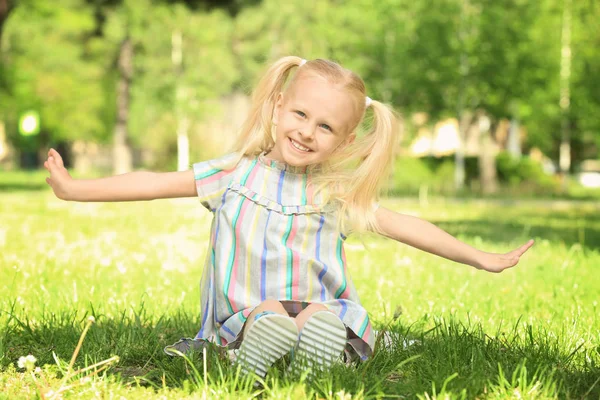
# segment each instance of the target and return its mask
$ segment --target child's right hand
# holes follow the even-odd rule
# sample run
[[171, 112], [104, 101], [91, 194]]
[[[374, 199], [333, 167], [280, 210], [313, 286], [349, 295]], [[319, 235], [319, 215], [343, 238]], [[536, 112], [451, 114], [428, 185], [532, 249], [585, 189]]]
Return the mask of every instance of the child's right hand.
[[51, 176], [46, 178], [46, 182], [50, 185], [54, 193], [59, 199], [68, 200], [70, 187], [73, 182], [73, 179], [64, 166], [62, 158], [56, 150], [50, 149], [48, 152], [48, 159], [44, 162], [44, 166], [49, 172]]

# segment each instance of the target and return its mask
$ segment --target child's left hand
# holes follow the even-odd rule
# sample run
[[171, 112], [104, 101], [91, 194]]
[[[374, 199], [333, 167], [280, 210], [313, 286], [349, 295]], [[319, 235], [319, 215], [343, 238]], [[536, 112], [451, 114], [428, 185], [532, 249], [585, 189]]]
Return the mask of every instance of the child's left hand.
[[534, 244], [534, 240], [529, 240], [528, 242], [516, 249], [505, 254], [484, 253], [479, 260], [478, 265], [475, 265], [476, 268], [485, 270], [489, 272], [499, 273], [508, 268], [514, 267], [519, 261], [521, 256]]

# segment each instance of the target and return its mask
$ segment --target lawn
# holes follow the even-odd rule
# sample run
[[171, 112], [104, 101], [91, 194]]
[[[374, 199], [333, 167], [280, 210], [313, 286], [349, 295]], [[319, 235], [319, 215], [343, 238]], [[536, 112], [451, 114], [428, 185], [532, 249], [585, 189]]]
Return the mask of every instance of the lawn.
[[[0, 190], [0, 398], [63, 397], [104, 398], [302, 398], [313, 397], [337, 399], [390, 397], [405, 398], [600, 398], [600, 320], [598, 310], [600, 283], [600, 205], [591, 202], [507, 201], [454, 201], [432, 200], [425, 207], [412, 200], [388, 199], [381, 202], [389, 208], [425, 218], [472, 245], [488, 251], [508, 251], [531, 237], [537, 242], [516, 268], [497, 275], [462, 266], [376, 236], [350, 237], [346, 246], [348, 263], [355, 286], [377, 329], [386, 328], [397, 335], [388, 347], [380, 343], [373, 359], [353, 367], [338, 366], [315, 379], [291, 378], [283, 374], [285, 359], [274, 367], [263, 387], [254, 387], [250, 381], [239, 378], [223, 357], [213, 350], [187, 359], [165, 357], [161, 348], [184, 336], [194, 336], [199, 327], [199, 284], [206, 248], [211, 215], [194, 199], [167, 200], [141, 203], [69, 203], [58, 200], [38, 182], [44, 175], [19, 174]], [[41, 369], [27, 372], [18, 366], [19, 357], [33, 355]], [[72, 368], [69, 364], [86, 325], [89, 329]]]

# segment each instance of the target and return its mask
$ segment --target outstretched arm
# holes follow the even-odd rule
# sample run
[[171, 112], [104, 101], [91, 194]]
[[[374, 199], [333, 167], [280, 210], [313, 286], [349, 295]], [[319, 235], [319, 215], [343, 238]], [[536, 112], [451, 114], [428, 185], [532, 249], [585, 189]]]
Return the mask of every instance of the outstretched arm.
[[500, 272], [517, 264], [522, 254], [526, 252], [533, 244], [533, 239], [518, 248], [505, 254], [487, 253], [474, 248], [460, 241], [441, 229], [430, 223], [419, 218], [394, 212], [379, 206], [376, 212], [377, 221], [384, 235], [391, 238], [419, 249], [459, 263], [470, 265], [476, 268], [492, 272]]
[[44, 162], [44, 166], [51, 175], [45, 180], [52, 188], [57, 197], [64, 200], [90, 202], [135, 201], [165, 198], [196, 197], [196, 191], [193, 170], [178, 172], [158, 173], [139, 171], [105, 178], [84, 180], [72, 178], [64, 166], [62, 158], [56, 150], [51, 149], [48, 153], [48, 159]]

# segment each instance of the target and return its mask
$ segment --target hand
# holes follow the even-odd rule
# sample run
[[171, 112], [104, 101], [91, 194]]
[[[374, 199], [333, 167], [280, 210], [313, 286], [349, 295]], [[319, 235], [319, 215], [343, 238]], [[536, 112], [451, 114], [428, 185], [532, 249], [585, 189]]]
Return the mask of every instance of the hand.
[[516, 266], [519, 261], [521, 256], [534, 244], [534, 240], [529, 240], [528, 242], [516, 249], [505, 254], [484, 253], [475, 267], [490, 272], [499, 273], [508, 268]]
[[59, 199], [68, 200], [69, 194], [69, 187], [73, 180], [73, 179], [65, 168], [63, 162], [62, 158], [56, 150], [50, 149], [48, 152], [48, 158], [44, 163], [44, 167], [50, 172], [50, 177], [46, 177], [46, 182], [50, 185], [54, 193]]

